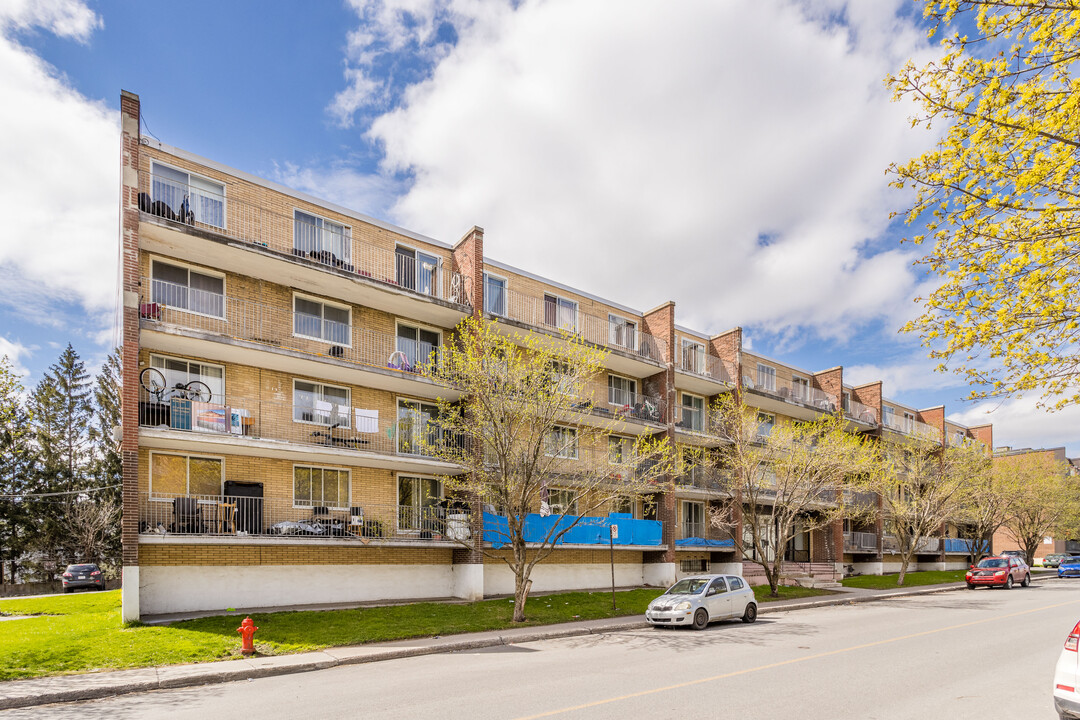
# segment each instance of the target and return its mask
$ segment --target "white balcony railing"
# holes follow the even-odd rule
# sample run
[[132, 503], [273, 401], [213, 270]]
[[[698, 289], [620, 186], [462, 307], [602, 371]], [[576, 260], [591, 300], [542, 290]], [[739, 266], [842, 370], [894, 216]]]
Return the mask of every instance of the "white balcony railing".
[[873, 408], [853, 400], [848, 400], [845, 412], [847, 416], [861, 422], [873, 424], [877, 425], [877, 411]]
[[[352, 230], [344, 225], [324, 220], [304, 211], [283, 212], [232, 196], [220, 195], [158, 175], [140, 172], [138, 206], [144, 214], [190, 226], [209, 233], [248, 243], [254, 248], [266, 248], [415, 294], [463, 305], [470, 305], [467, 279], [440, 258], [410, 251], [398, 252], [396, 247], [375, 245], [352, 237]], [[281, 195], [279, 205], [288, 206], [289, 199]]]
[[886, 413], [883, 422], [884, 426], [893, 430], [910, 436], [932, 441], [940, 441], [941, 432], [935, 427], [908, 417], [898, 416], [894, 413]]
[[729, 364], [717, 357], [708, 354], [693, 347], [683, 347], [679, 353], [676, 368], [681, 371], [727, 383], [732, 385], [733, 368]]
[[845, 551], [866, 552], [877, 552], [877, 534], [868, 532], [846, 532], [844, 535], [844, 543]]
[[835, 395], [800, 383], [793, 383], [788, 380], [774, 376], [760, 377], [756, 378], [749, 375], [744, 375], [742, 381], [744, 387], [753, 391], [775, 397], [785, 401], [802, 405], [824, 412], [835, 412], [838, 407], [838, 400]]

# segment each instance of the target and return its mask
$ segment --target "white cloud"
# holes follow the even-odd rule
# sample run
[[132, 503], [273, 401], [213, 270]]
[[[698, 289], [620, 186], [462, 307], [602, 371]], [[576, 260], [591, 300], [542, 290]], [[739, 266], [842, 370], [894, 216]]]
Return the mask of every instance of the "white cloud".
[[33, 353], [31, 348], [17, 341], [10, 340], [0, 335], [0, 357], [6, 356], [11, 363], [15, 374], [25, 379], [29, 375], [29, 371], [22, 363], [23, 357], [28, 357]]
[[1025, 397], [998, 401], [987, 401], [981, 402], [962, 412], [950, 414], [948, 419], [970, 426], [992, 423], [995, 446], [1048, 448], [1066, 446], [1068, 455], [1074, 457], [1080, 455], [1080, 405], [1071, 406], [1061, 411], [1052, 413], [1038, 407], [1038, 397]]
[[[939, 390], [963, 386], [964, 380], [955, 374], [935, 371], [938, 361], [930, 359], [924, 354], [915, 353], [905, 359], [891, 364], [877, 364], [871, 363], [848, 366], [844, 366], [844, 381], [855, 386], [880, 380], [883, 381], [884, 392], [888, 397], [893, 393], [911, 393], [930, 390]], [[963, 394], [967, 395], [966, 388]]]
[[287, 186], [376, 217], [382, 216], [402, 187], [400, 182], [384, 175], [359, 173], [344, 163], [336, 163], [323, 168], [301, 167], [292, 163], [285, 163], [281, 165], [275, 164], [271, 175], [274, 180]]
[[[23, 307], [31, 308], [60, 301], [75, 301], [96, 314], [112, 308], [115, 302], [118, 229], [119, 143], [118, 116], [107, 107], [80, 94], [52, 67], [16, 40], [17, 33], [39, 28], [83, 42], [102, 22], [83, 2], [7, 2], [0, 9], [0, 121], [0, 188], [0, 214], [4, 219], [4, 231], [0, 236], [0, 265], [8, 297], [19, 297]], [[33, 306], [35, 296], [43, 301]]]
[[[477, 4], [458, 0], [424, 15], [412, 43], [432, 47], [430, 28], [442, 19], [455, 25], [459, 41], [434, 62], [430, 76], [409, 86], [397, 106], [374, 120], [368, 135], [384, 148], [383, 173], [410, 173], [414, 182], [391, 211], [397, 223], [451, 241], [475, 223], [485, 227], [488, 255], [641, 308], [675, 298], [681, 322], [712, 332], [740, 324], [815, 331], [827, 338], [845, 337], [858, 324], [882, 318], [893, 324], [912, 315], [917, 283], [908, 248], [875, 254], [871, 239], [881, 236], [904, 199], [886, 186], [886, 165], [919, 153], [931, 138], [908, 127], [909, 108], [891, 102], [881, 79], [910, 56], [930, 52], [923, 32], [895, 16], [902, 2], [708, 3], [657, 4], [647, 0], [620, 2], [617, 11], [601, 0]], [[400, 25], [365, 24], [354, 54], [375, 68], [383, 56], [371, 49], [408, 46]]]

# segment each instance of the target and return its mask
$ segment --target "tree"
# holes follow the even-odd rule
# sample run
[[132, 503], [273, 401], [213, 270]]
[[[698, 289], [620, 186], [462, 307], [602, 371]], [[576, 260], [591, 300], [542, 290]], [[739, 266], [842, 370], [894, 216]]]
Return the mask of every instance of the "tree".
[[1080, 487], [1075, 477], [1068, 476], [1066, 463], [1055, 460], [1049, 452], [1031, 452], [1018, 455], [998, 458], [994, 464], [994, 478], [1005, 487], [1010, 497], [1009, 512], [1004, 525], [1008, 533], [1023, 550], [1029, 565], [1033, 563], [1035, 552], [1045, 537], [1075, 529], [1071, 525], [1080, 504]]
[[1075, 0], [921, 0], [935, 33], [955, 23], [970, 25], [973, 32], [942, 37], [943, 57], [918, 68], [911, 62], [888, 80], [896, 99], [912, 99], [921, 109], [912, 124], [948, 128], [934, 149], [890, 170], [897, 188], [915, 188], [915, 199], [906, 216], [907, 223], [925, 223], [925, 231], [909, 239], [933, 246], [920, 261], [942, 280], [924, 301], [924, 313], [904, 328], [921, 334], [933, 357], [951, 363], [973, 383], [972, 398], [1038, 391], [1054, 409], [1080, 401], [1080, 356], [1074, 351], [1080, 339], [1080, 274], [1075, 258], [1080, 250], [1080, 80], [1073, 75], [1080, 52], [1080, 14]]
[[[92, 454], [89, 472], [95, 488], [104, 488], [95, 492], [93, 496], [102, 508], [115, 508], [118, 513], [122, 502], [122, 458], [113, 430], [121, 425], [121, 381], [120, 352], [118, 349], [109, 354], [95, 380], [94, 387], [93, 420], [89, 432]], [[121, 552], [121, 528], [118, 514], [112, 524], [105, 527], [97, 560], [99, 565], [118, 565]]]
[[18, 562], [27, 548], [32, 535], [33, 523], [23, 496], [27, 490], [33, 461], [30, 440], [30, 418], [23, 401], [23, 387], [6, 355], [0, 358], [0, 583], [4, 580], [6, 564], [9, 580], [14, 583], [17, 576]]
[[985, 446], [980, 443], [969, 441], [958, 447], [958, 451], [970, 453], [970, 457], [965, 462], [968, 474], [963, 485], [958, 515], [955, 519], [966, 527], [971, 536], [970, 559], [973, 564], [981, 555], [989, 552], [992, 538], [1005, 522], [1012, 498], [1007, 486], [994, 478], [992, 461]]
[[[569, 335], [560, 340], [501, 334], [495, 322], [468, 318], [458, 327], [458, 341], [441, 351], [440, 370], [462, 393], [461, 401], [439, 400], [439, 412], [426, 433], [411, 433], [426, 437], [426, 453], [462, 467], [464, 474], [441, 477], [448, 492], [471, 503], [474, 514], [488, 504], [505, 517], [505, 525], [494, 531], [510, 553], [484, 548], [485, 555], [505, 562], [515, 577], [514, 622], [522, 622], [533, 569], [551, 555], [557, 542], [592, 513], [612, 507], [618, 500], [639, 498], [657, 489], [655, 482], [669, 471], [671, 452], [666, 440], [656, 441], [643, 436], [609, 451], [610, 424], [576, 424], [587, 404], [586, 386], [602, 371], [605, 354]], [[528, 515], [547, 509], [551, 515], [542, 521], [539, 538], [527, 531], [526, 525], [537, 521]]]
[[70, 504], [69, 509], [65, 518], [73, 552], [71, 559], [77, 558], [81, 562], [92, 562], [109, 571], [113, 571], [117, 565], [114, 545], [121, 515], [119, 502], [108, 496], [102, 497], [80, 499]]
[[732, 533], [736, 550], [744, 556], [750, 556], [764, 569], [773, 597], [777, 596], [786, 545], [799, 533], [823, 529], [848, 514], [843, 492], [850, 478], [873, 470], [873, 454], [864, 438], [847, 433], [842, 415], [830, 413], [815, 421], [776, 423], [767, 435], [762, 434], [757, 410], [743, 405], [729, 394], [720, 397], [712, 408], [715, 424], [730, 441], [714, 454], [717, 474], [727, 476], [727, 497], [711, 513], [711, 523], [721, 527], [733, 527], [741, 515], [743, 534]]
[[933, 440], [922, 438], [910, 438], [901, 443], [879, 445], [879, 470], [864, 477], [866, 488], [881, 495], [886, 528], [896, 537], [902, 566], [896, 584], [902, 585], [911, 561], [918, 552], [924, 550], [925, 541], [939, 533], [945, 524], [962, 516], [969, 479], [977, 472], [980, 456], [965, 448], [955, 447], [942, 448]]

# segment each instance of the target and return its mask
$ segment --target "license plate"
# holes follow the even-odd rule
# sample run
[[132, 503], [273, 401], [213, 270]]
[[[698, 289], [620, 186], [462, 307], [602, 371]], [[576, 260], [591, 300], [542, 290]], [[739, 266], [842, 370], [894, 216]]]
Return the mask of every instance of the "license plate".
[[84, 575], [80, 575], [79, 574], [78, 579], [86, 579], [86, 576]]

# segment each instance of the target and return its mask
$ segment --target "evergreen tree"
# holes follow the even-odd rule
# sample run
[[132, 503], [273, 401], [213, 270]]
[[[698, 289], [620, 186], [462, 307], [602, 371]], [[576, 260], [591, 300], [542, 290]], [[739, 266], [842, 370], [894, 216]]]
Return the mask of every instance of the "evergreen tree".
[[29, 486], [33, 463], [30, 429], [30, 418], [22, 397], [24, 390], [20, 380], [15, 374], [10, 359], [6, 355], [0, 358], [0, 583], [7, 577], [13, 583], [16, 578], [18, 564], [29, 544], [33, 526], [32, 517], [22, 496]]
[[[106, 359], [95, 381], [94, 396], [94, 417], [90, 432], [93, 454], [91, 473], [95, 487], [108, 488], [94, 493], [92, 499], [99, 506], [110, 506], [117, 514], [122, 503], [122, 457], [119, 450], [119, 444], [114, 438], [113, 429], [121, 425], [121, 378], [120, 349], [115, 349]], [[121, 550], [121, 538], [120, 525], [118, 520], [108, 528], [102, 541], [103, 555], [97, 559], [108, 564], [118, 564]], [[76, 516], [84, 517], [85, 513]]]

